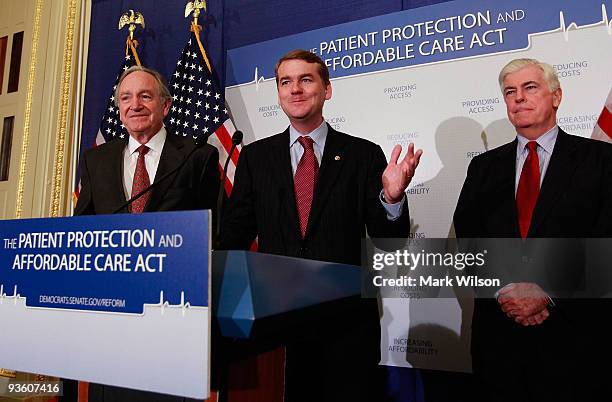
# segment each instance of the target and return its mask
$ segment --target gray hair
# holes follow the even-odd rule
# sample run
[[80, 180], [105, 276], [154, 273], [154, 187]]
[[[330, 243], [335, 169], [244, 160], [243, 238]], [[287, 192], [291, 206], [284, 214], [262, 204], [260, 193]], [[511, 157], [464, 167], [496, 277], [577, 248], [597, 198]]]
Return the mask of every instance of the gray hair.
[[503, 67], [499, 75], [499, 84], [503, 93], [503, 82], [507, 75], [518, 71], [530, 66], [537, 66], [543, 73], [544, 79], [549, 88], [550, 92], [552, 92], [560, 88], [560, 84], [557, 73], [551, 65], [534, 59], [524, 58], [519, 58], [511, 61]]
[[149, 74], [153, 76], [157, 82], [160, 96], [164, 101], [171, 98], [171, 94], [166, 83], [165, 79], [158, 71], [142, 66], [134, 65], [123, 72], [120, 77], [114, 92], [114, 102], [116, 106], [118, 106], [119, 100], [119, 91], [121, 84], [126, 77], [130, 74], [137, 71], [141, 71]]

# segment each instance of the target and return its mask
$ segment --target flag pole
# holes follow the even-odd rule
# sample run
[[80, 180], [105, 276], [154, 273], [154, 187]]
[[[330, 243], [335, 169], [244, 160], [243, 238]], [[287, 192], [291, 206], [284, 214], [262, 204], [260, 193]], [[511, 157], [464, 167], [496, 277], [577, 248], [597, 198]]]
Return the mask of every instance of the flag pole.
[[126, 48], [125, 53], [127, 57], [129, 54], [130, 49], [136, 61], [136, 65], [141, 66], [141, 64], [139, 56], [137, 52], [136, 48], [138, 45], [138, 41], [136, 40], [132, 40], [129, 36], [126, 42]]
[[200, 38], [199, 33], [200, 32], [202, 28], [201, 26], [197, 24], [197, 17], [194, 17], [194, 19], [192, 22], [191, 27], [191, 31], [194, 32], [198, 46], [201, 52], [201, 54], [208, 68], [209, 72], [211, 72], [212, 74], [212, 69], [209, 61], [207, 56]]
[[[195, 1], [188, 2], [185, 9], [185, 19], [193, 12], [190, 31], [193, 32], [199, 47], [202, 57], [205, 62], [208, 69], [211, 74], [213, 73], [212, 68], [203, 45], [201, 41], [199, 33], [202, 31], [202, 26], [197, 23], [202, 10], [207, 11], [205, 0], [193, 0]], [[231, 122], [236, 130], [238, 129], [230, 106], [226, 101], [225, 105]]]
[[[127, 25], [129, 32], [126, 39], [125, 52], [125, 60], [127, 60], [133, 56], [136, 65], [141, 66], [141, 62], [137, 51], [138, 41], [134, 37], [134, 32], [136, 31], [137, 25], [140, 25], [144, 30], [145, 24], [143, 15], [139, 12], [130, 9], [128, 12], [126, 12], [120, 16], [118, 24], [118, 30], [122, 30]], [[107, 141], [100, 129], [93, 144], [94, 147]], [[80, 192], [80, 179], [72, 194], [73, 205], [76, 205]], [[127, 69], [130, 66], [134, 64], [124, 61], [123, 70]], [[102, 119], [102, 125], [107, 118], [111, 117], [107, 111]], [[107, 108], [114, 105], [110, 100]], [[118, 120], [118, 116], [113, 115], [112, 119], [116, 117]], [[122, 74], [120, 70], [119, 75]]]
[[138, 41], [134, 39], [134, 34], [137, 25], [140, 25], [144, 30], [145, 26], [145, 22], [144, 17], [140, 12], [135, 12], [132, 8], [129, 11], [120, 16], [118, 28], [120, 30], [127, 25], [129, 33], [126, 40], [126, 44], [125, 55], [128, 56], [130, 49], [134, 57], [137, 65], [141, 66], [140, 58], [139, 57], [136, 48], [138, 45]]

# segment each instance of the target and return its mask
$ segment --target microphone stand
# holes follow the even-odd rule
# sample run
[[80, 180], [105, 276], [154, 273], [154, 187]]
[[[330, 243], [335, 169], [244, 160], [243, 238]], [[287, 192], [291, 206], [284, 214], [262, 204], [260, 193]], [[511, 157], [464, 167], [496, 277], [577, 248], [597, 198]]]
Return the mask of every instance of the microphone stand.
[[229, 164], [231, 157], [237, 146], [242, 142], [243, 136], [242, 131], [238, 130], [233, 133], [232, 139], [232, 145], [228, 154], [228, 156], [225, 162], [221, 182], [217, 199], [217, 216], [215, 236], [218, 242], [220, 238], [222, 211], [224, 190], [225, 182], [227, 178], [227, 172]]

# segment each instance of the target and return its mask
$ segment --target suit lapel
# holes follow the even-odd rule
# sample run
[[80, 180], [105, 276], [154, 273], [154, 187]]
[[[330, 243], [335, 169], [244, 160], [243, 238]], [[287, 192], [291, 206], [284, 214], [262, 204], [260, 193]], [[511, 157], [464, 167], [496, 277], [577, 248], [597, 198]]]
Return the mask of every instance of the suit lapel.
[[[289, 144], [289, 128], [287, 128], [277, 139], [273, 145], [270, 156], [272, 162], [273, 168], [272, 174], [278, 182], [279, 196], [281, 199], [281, 204], [285, 204], [285, 211], [287, 215], [287, 222], [292, 226], [290, 230], [297, 234], [301, 238], [301, 233], [300, 229], [294, 190], [294, 185]], [[281, 225], [282, 229], [287, 226]]]
[[[127, 201], [124, 189], [123, 172], [123, 154], [128, 142], [127, 139], [117, 139], [112, 142], [113, 147], [110, 151], [108, 169], [109, 167], [109, 172], [108, 176], [111, 181], [112, 186], [110, 187], [117, 189], [117, 193], [112, 196], [116, 196], [117, 204], [116, 208]], [[128, 189], [128, 194], [132, 190]]]
[[549, 164], [547, 168], [540, 192], [533, 215], [529, 231], [529, 235], [537, 234], [538, 230], [547, 214], [561, 197], [562, 193], [567, 190], [567, 184], [572, 176], [576, 167], [575, 148], [568, 135], [560, 129], [558, 135]]
[[[163, 148], [155, 178], [156, 181], [165, 174], [178, 166], [183, 160], [185, 156], [182, 151], [183, 145], [171, 132], [168, 132]], [[173, 180], [173, 178], [168, 178], [163, 182], [152, 190], [151, 197], [145, 208], [145, 212], [156, 211], [158, 206]]]
[[307, 237], [313, 226], [319, 219], [331, 192], [333, 186], [338, 178], [347, 155], [343, 154], [345, 144], [340, 135], [328, 125], [328, 131], [317, 183], [314, 194], [306, 235]]
[[[518, 218], [516, 209], [515, 192], [516, 157], [517, 141], [516, 139], [508, 145], [499, 156], [499, 180], [495, 191], [499, 191], [500, 209], [500, 214], [498, 215], [502, 221], [500, 235], [520, 236], [520, 232], [518, 224]], [[489, 174], [498, 174], [495, 172], [489, 172]]]

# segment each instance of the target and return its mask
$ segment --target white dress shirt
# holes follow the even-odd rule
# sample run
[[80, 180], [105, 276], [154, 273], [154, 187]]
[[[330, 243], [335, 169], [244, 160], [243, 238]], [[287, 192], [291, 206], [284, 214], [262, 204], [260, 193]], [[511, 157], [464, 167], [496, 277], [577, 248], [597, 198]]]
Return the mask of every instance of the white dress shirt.
[[[290, 151], [292, 170], [294, 176], [300, 160], [304, 152], [303, 146], [299, 143], [298, 138], [301, 136], [309, 136], [313, 141], [313, 149], [319, 165], [320, 167], [325, 146], [328, 130], [328, 126], [325, 120], [311, 132], [306, 134], [298, 132], [291, 124], [289, 130], [290, 142]], [[381, 202], [387, 213], [387, 218], [392, 221], [398, 219], [401, 215], [403, 205], [406, 199], [406, 195], [404, 194], [400, 202], [393, 204], [386, 203], [383, 196], [383, 191], [382, 189], [379, 197]]]
[[[539, 137], [535, 141], [538, 143], [537, 152], [539, 164], [540, 178], [540, 186], [541, 188], [547, 168], [549, 164], [558, 134], [558, 126], [555, 125], [554, 127]], [[527, 145], [530, 140], [517, 133], [517, 154], [516, 165], [515, 188], [515, 196], [517, 191], [521, 173], [525, 162], [529, 152]]]
[[[139, 154], [137, 150], [141, 144], [131, 136], [126, 147], [123, 154], [123, 177], [124, 191], [127, 199], [131, 198], [133, 179]], [[161, 155], [167, 134], [165, 127], [162, 127], [160, 131], [153, 136], [145, 145], [150, 148], [145, 157], [145, 164], [151, 185], [154, 181], [155, 177], [158, 168]]]

